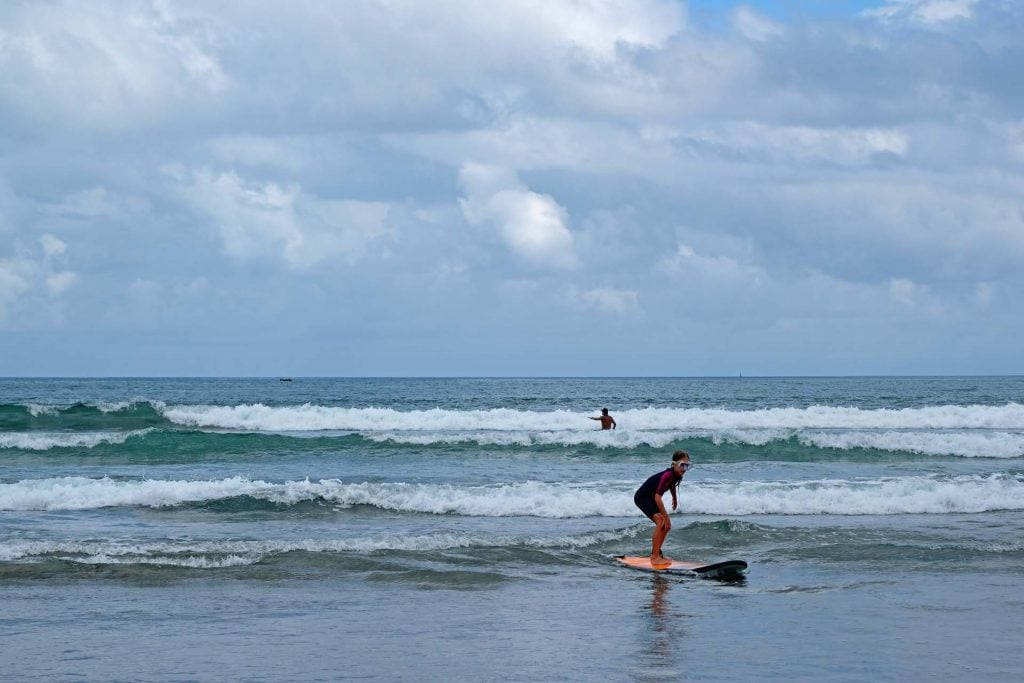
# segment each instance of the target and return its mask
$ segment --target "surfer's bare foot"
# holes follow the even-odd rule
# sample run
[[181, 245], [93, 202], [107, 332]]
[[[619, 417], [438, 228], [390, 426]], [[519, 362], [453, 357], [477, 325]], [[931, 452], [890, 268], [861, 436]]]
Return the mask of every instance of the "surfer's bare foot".
[[650, 560], [652, 567], [666, 567], [671, 564], [671, 560], [663, 555], [656, 556], [652, 556]]

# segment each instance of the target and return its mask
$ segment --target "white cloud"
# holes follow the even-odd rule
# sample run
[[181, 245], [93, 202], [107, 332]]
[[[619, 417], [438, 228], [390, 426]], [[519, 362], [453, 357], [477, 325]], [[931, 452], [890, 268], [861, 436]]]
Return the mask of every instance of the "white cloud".
[[890, 301], [900, 309], [919, 312], [929, 315], [939, 315], [943, 313], [945, 308], [939, 300], [934, 297], [929, 287], [915, 282], [906, 278], [892, 278], [889, 283], [889, 291]]
[[230, 135], [216, 138], [208, 143], [212, 157], [221, 163], [231, 166], [270, 167], [284, 170], [290, 173], [297, 173], [308, 167], [313, 156], [316, 143], [302, 139], [248, 135]]
[[565, 296], [568, 303], [571, 307], [583, 310], [595, 310], [606, 313], [618, 315], [632, 314], [641, 312], [638, 291], [603, 287], [581, 290], [574, 286], [570, 286], [566, 291]]
[[146, 208], [145, 201], [137, 197], [119, 195], [104, 187], [92, 187], [87, 189], [70, 193], [58, 202], [44, 205], [40, 208], [44, 213], [65, 218], [83, 219], [106, 218], [120, 218], [133, 213], [142, 213]]
[[764, 41], [782, 36], [785, 32], [782, 25], [768, 18], [746, 5], [741, 5], [734, 9], [730, 17], [734, 28], [747, 38], [757, 41]]
[[46, 278], [46, 284], [47, 288], [52, 295], [56, 296], [71, 288], [78, 280], [78, 274], [68, 271], [63, 271], [54, 274]]
[[221, 93], [228, 81], [216, 59], [205, 48], [194, 24], [178, 22], [169, 12], [151, 12], [145, 5], [95, 2], [86, 4], [63, 0], [48, 3], [28, 3], [7, 14], [5, 27], [0, 27], [0, 74], [0, 101], [12, 111], [19, 112], [31, 126], [60, 119], [66, 125], [115, 130], [164, 117], [168, 103]]
[[884, 154], [904, 156], [908, 153], [909, 143], [907, 135], [897, 130], [874, 128], [855, 129], [845, 128], [818, 128], [806, 126], [779, 126], [749, 121], [738, 123], [728, 123], [702, 129], [681, 138], [680, 142], [709, 146], [700, 150], [704, 155], [737, 156], [757, 163], [822, 163], [849, 165], [860, 165], [870, 162], [875, 155]]
[[469, 0], [469, 4], [482, 9], [491, 16], [480, 23], [494, 25], [494, 11], [501, 15], [499, 22], [507, 21], [514, 24], [527, 22], [533, 31], [543, 32], [554, 44], [563, 41], [604, 59], [612, 59], [618, 45], [654, 48], [662, 46], [666, 40], [680, 29], [683, 23], [681, 8], [677, 4], [643, 0], [614, 0], [610, 2], [599, 2], [592, 0], [570, 0], [562, 2], [549, 2], [545, 0], [528, 0], [524, 2], [491, 4], [484, 6]]
[[995, 294], [995, 288], [989, 283], [983, 282], [981, 283], [977, 283], [974, 289], [974, 300], [977, 305], [981, 307], [989, 307], [993, 302]]
[[[0, 259], [0, 322], [9, 321], [12, 312], [18, 305], [33, 299], [35, 292], [45, 291], [53, 300], [74, 286], [79, 280], [78, 275], [70, 270], [59, 270], [56, 264], [64, 260], [68, 248], [65, 242], [50, 234], [44, 234], [38, 240], [41, 253], [33, 254], [29, 252], [20, 254], [12, 258]], [[36, 305], [41, 309], [47, 306], [41, 301], [26, 306]], [[29, 312], [35, 317], [46, 312], [41, 310]]]
[[552, 197], [533, 192], [523, 186], [513, 172], [501, 168], [466, 162], [459, 173], [460, 184], [466, 196], [459, 202], [466, 220], [474, 225], [485, 225], [494, 228], [509, 250], [523, 261], [534, 266], [559, 269], [570, 269], [579, 265], [574, 250], [574, 238], [568, 227], [568, 213]]
[[698, 254], [692, 246], [680, 244], [675, 253], [658, 260], [657, 269], [677, 279], [718, 289], [727, 288], [759, 288], [770, 279], [765, 271], [760, 267], [743, 263], [735, 258], [723, 255], [709, 256]]
[[32, 287], [35, 268], [31, 262], [23, 259], [6, 259], [0, 261], [0, 322], [6, 321], [10, 307], [26, 292]]
[[182, 191], [188, 202], [211, 221], [225, 254], [239, 261], [283, 262], [290, 269], [303, 271], [340, 261], [352, 265], [369, 256], [374, 248], [386, 251], [386, 245], [394, 235], [388, 223], [389, 207], [386, 203], [349, 200], [326, 200], [304, 194], [297, 185], [282, 186], [276, 183], [247, 181], [232, 172], [217, 173], [202, 168], [183, 181]]
[[886, 0], [886, 6], [879, 8], [863, 12], [868, 16], [875, 16], [885, 19], [907, 19], [924, 24], [933, 25], [952, 21], [972, 18], [974, 6], [978, 4], [978, 0]]
[[45, 256], [50, 257], [61, 255], [65, 253], [67, 249], [67, 244], [61, 240], [49, 234], [44, 234], [40, 239], [40, 243], [42, 244]]

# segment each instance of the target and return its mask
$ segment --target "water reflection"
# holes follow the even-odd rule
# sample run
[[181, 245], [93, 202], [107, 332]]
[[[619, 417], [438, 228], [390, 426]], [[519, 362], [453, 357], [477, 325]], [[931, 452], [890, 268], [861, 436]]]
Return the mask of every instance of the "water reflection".
[[666, 680], [679, 680], [684, 673], [683, 656], [687, 634], [686, 623], [690, 616], [682, 612], [672, 604], [673, 593], [680, 596], [683, 587], [678, 581], [655, 574], [651, 577], [650, 592], [650, 599], [645, 608], [646, 640], [641, 650], [643, 659], [637, 679], [643, 681], [656, 681], [662, 683]]

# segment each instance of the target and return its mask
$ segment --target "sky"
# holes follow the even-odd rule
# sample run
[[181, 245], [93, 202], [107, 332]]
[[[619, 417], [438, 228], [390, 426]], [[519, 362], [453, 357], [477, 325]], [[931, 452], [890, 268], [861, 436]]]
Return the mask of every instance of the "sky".
[[28, 0], [0, 3], [0, 376], [625, 376], [1024, 374], [1024, 4], [1013, 0], [779, 0], [744, 3], [709, 0], [326, 1], [194, 0]]

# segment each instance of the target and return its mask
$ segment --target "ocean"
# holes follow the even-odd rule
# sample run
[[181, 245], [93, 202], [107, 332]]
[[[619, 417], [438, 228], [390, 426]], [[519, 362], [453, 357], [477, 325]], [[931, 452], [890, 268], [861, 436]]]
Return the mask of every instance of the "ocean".
[[[1024, 377], [297, 379], [0, 379], [0, 679], [14, 681], [499, 681], [720, 681], [1007, 680], [1024, 673]], [[649, 553], [652, 524], [633, 506], [632, 493], [644, 479], [667, 466], [676, 448], [693, 455], [664, 551], [672, 558], [703, 561], [743, 559], [751, 565], [744, 580], [728, 582], [649, 574], [618, 567], [612, 555]], [[602, 433], [590, 418], [608, 408], [619, 428]]]

